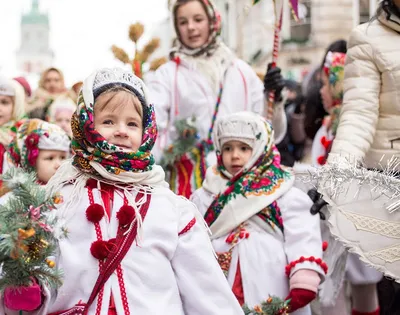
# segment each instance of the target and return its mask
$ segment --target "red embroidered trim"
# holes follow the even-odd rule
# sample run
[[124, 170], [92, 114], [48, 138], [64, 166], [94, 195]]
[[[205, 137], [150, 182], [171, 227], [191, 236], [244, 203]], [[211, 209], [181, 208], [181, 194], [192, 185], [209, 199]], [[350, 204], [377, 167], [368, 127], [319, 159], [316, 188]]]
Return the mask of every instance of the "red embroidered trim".
[[119, 266], [117, 268], [117, 275], [120, 288], [121, 296], [125, 315], [130, 315], [130, 313], [128, 301], [126, 293], [125, 284], [124, 285], [123, 274], [121, 264], [119, 264]]
[[[104, 292], [104, 288], [102, 288], [99, 293], [98, 298], [96, 309], [96, 315], [100, 315], [101, 313], [102, 304]], [[98, 222], [94, 224], [96, 233], [97, 240], [100, 241], [103, 239], [102, 234], [101, 228], [99, 222]], [[94, 205], [94, 200], [92, 187], [87, 187], [88, 191], [88, 196], [90, 204], [90, 205]], [[103, 261], [99, 260], [99, 272], [100, 274], [103, 268]]]
[[67, 310], [60, 311], [58, 312], [50, 313], [47, 315], [75, 315], [84, 314], [85, 304], [82, 304], [80, 301], [78, 304], [71, 308]]
[[185, 227], [185, 228], [181, 230], [178, 234], [178, 236], [179, 236], [186, 233], [194, 226], [196, 222], [196, 218], [193, 218]]
[[289, 277], [291, 272], [292, 268], [294, 268], [297, 264], [302, 263], [306, 261], [313, 262], [320, 266], [323, 270], [326, 275], [328, 271], [328, 267], [326, 263], [322, 261], [321, 257], [316, 259], [313, 255], [307, 258], [302, 256], [297, 260], [293, 261], [285, 267], [285, 271], [287, 276]]

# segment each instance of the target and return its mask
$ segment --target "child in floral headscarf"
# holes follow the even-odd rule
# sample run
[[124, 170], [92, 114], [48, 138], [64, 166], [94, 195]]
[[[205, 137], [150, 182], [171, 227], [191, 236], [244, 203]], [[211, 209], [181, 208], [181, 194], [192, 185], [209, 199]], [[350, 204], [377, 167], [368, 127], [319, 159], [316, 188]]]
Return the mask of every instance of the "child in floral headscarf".
[[192, 203], [173, 194], [166, 185], [162, 168], [155, 164], [151, 151], [157, 136], [157, 129], [153, 107], [148, 102], [148, 96], [143, 82], [132, 74], [121, 69], [103, 69], [96, 72], [85, 81], [78, 100], [78, 108], [72, 119], [73, 140], [72, 145], [75, 155], [71, 163], [65, 162], [47, 185], [50, 192], [60, 192], [65, 201], [57, 210], [57, 218], [68, 231], [68, 237], [59, 240], [59, 254], [56, 261], [64, 273], [64, 283], [57, 292], [50, 292], [42, 283], [45, 299], [41, 305], [35, 305], [38, 314], [136, 314], [140, 315], [157, 314], [173, 315], [228, 314], [236, 315], [244, 314], [226, 282], [215, 258], [206, 231], [201, 222], [196, 220], [196, 208]]
[[324, 120], [322, 125], [315, 136], [312, 147], [312, 161], [313, 165], [324, 165], [325, 163], [337, 129], [341, 104], [342, 106], [343, 94], [344, 66], [346, 54], [337, 52], [328, 52], [321, 76], [323, 84], [320, 91], [321, 96], [325, 111], [330, 114]]
[[290, 308], [293, 314], [312, 314], [307, 304], [316, 297], [317, 288], [327, 269], [326, 265], [322, 260], [322, 243], [320, 235], [319, 220], [309, 213], [311, 202], [307, 195], [293, 186], [294, 178], [292, 173], [280, 166], [280, 156], [274, 145], [274, 134], [270, 124], [261, 117], [253, 113], [242, 112], [226, 116], [217, 122], [213, 135], [217, 153], [218, 164], [208, 169], [203, 186], [193, 194], [192, 199], [199, 208], [211, 229], [213, 246], [218, 254], [221, 267], [225, 272], [229, 283], [239, 302], [253, 307], [268, 299], [269, 295], [291, 299]]
[[[357, 255], [350, 253], [347, 258], [347, 260], [343, 259], [343, 263], [339, 263], [334, 257], [339, 257], [345, 250], [342, 244], [333, 239], [326, 225], [322, 227], [323, 236], [330, 239], [331, 244], [330, 249], [326, 254], [332, 272], [321, 290], [320, 300], [322, 308], [322, 313], [327, 315], [334, 314], [341, 314], [347, 311], [345, 292], [345, 287], [342, 283], [344, 277], [348, 280], [351, 285], [352, 305], [352, 314], [357, 315], [374, 315], [379, 313], [378, 297], [376, 291], [376, 284], [383, 278], [381, 273], [369, 267], [361, 261]], [[326, 161], [336, 134], [337, 129], [339, 122], [339, 116], [343, 100], [343, 85], [346, 54], [335, 52], [336, 53], [328, 52], [322, 74], [322, 79], [323, 85], [320, 91], [325, 110], [330, 114], [324, 121], [322, 126], [318, 131], [313, 142], [312, 149], [312, 157], [314, 165], [324, 165]], [[313, 208], [314, 213], [321, 209], [327, 203], [318, 195], [314, 195], [315, 204]]]
[[58, 126], [36, 119], [31, 119], [25, 121], [17, 130], [16, 134], [8, 149], [9, 154], [14, 165], [20, 167], [29, 172], [34, 171], [37, 173], [37, 178], [40, 183], [46, 184], [55, 173], [63, 161], [68, 158], [70, 150], [70, 141], [66, 133]]
[[[25, 113], [25, 94], [21, 85], [16, 81], [0, 76], [0, 175], [6, 172], [10, 165], [7, 158], [6, 151], [7, 147], [10, 143], [15, 133], [17, 125], [19, 124], [19, 120], [22, 119]], [[4, 194], [4, 192], [0, 180], [0, 196]]]

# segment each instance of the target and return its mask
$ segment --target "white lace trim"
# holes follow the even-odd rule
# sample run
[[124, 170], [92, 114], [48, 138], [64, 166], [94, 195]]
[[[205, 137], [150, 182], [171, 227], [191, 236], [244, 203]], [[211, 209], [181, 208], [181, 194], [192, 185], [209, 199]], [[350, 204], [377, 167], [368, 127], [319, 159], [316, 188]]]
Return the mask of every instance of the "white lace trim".
[[383, 249], [366, 253], [366, 256], [372, 258], [376, 258], [384, 260], [386, 262], [393, 263], [399, 261], [400, 261], [400, 244], [396, 244], [396, 245]]
[[396, 238], [400, 238], [400, 223], [395, 222], [391, 222], [370, 217], [356, 214], [356, 213], [345, 211], [340, 212], [348, 219], [354, 223], [357, 229], [388, 237]]
[[145, 97], [144, 87], [143, 86], [142, 81], [138, 78], [132, 73], [124, 70], [120, 68], [114, 68], [112, 69], [108, 68], [104, 68], [97, 72], [93, 84], [93, 91], [107, 84], [115, 83], [119, 83], [126, 84], [130, 86], [136, 90], [142, 97]]

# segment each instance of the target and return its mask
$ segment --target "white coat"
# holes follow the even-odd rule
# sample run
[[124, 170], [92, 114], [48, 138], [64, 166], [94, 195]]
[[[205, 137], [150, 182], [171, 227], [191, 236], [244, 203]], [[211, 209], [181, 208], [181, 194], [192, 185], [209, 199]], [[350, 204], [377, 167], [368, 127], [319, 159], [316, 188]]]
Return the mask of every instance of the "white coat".
[[385, 167], [387, 161], [394, 157], [400, 158], [400, 24], [400, 19], [392, 14], [388, 21], [384, 12], [374, 21], [360, 25], [353, 30], [350, 36], [345, 69], [344, 92], [344, 98], [340, 116], [339, 126], [337, 132], [328, 161], [335, 159], [339, 155], [365, 161], [367, 168]]
[[[151, 102], [155, 107], [157, 123], [159, 130], [158, 140], [153, 152], [157, 160], [161, 158], [163, 150], [176, 140], [177, 136], [174, 126], [176, 120], [196, 118], [196, 126], [201, 139], [206, 139], [209, 131], [217, 100], [217, 91], [214, 91], [205, 76], [198, 71], [187, 61], [181, 60], [179, 66], [173, 61], [169, 61], [158, 69], [146, 82], [150, 94]], [[241, 111], [251, 111], [263, 115], [265, 111], [265, 98], [263, 84], [254, 71], [248, 64], [239, 59], [235, 59], [232, 65], [228, 68], [225, 79], [221, 102], [217, 117]], [[275, 139], [278, 144], [283, 138], [287, 130], [285, 114], [282, 103], [276, 105], [272, 123], [275, 130]], [[215, 164], [213, 160], [210, 164]]]
[[[250, 233], [250, 238], [241, 240], [232, 250], [232, 260], [228, 274], [228, 282], [232, 288], [234, 281], [239, 258], [240, 264], [245, 302], [250, 306], [254, 306], [267, 299], [270, 294], [284, 299], [289, 295], [289, 279], [285, 273], [285, 266], [291, 262], [298, 259], [302, 256], [307, 257], [313, 256], [317, 258], [322, 258], [322, 243], [319, 222], [319, 216], [312, 216], [309, 211], [312, 204], [309, 196], [293, 186], [289, 191], [277, 200], [284, 224], [284, 233], [275, 231], [258, 217], [254, 216], [245, 223], [246, 230]], [[198, 207], [203, 216], [215, 197], [202, 187], [192, 195], [191, 199]], [[324, 279], [324, 273], [319, 265], [306, 261], [298, 264], [292, 269], [291, 274], [301, 269], [309, 269], [318, 272]], [[228, 234], [213, 240], [212, 243], [216, 252], [227, 252], [231, 246], [226, 241]], [[296, 315], [311, 315], [311, 307], [307, 306], [292, 313]]]
[[[138, 243], [134, 243], [122, 261], [120, 271], [114, 272], [105, 284], [102, 302], [97, 298], [89, 310], [89, 314], [96, 314], [96, 308], [100, 309], [100, 315], [107, 315], [112, 291], [118, 315], [130, 313], [140, 315], [187, 315], [222, 314], [243, 315], [243, 311], [230, 289], [213, 253], [211, 244], [202, 222], [198, 221], [184, 233], [179, 235], [195, 217], [197, 210], [192, 203], [181, 197], [176, 196], [166, 188], [160, 188], [153, 193], [150, 205], [142, 227], [142, 240]], [[92, 256], [90, 250], [91, 245], [97, 238], [94, 224], [86, 220], [86, 210], [90, 204], [87, 196], [82, 196], [77, 209], [71, 209], [71, 217], [65, 222], [69, 235], [60, 241], [57, 263], [64, 273], [64, 283], [56, 293], [45, 290], [46, 297], [42, 309], [31, 313], [40, 315], [66, 310], [72, 307], [80, 301], [87, 301], [99, 274], [99, 261]], [[110, 222], [104, 216], [100, 223], [103, 239], [107, 240], [116, 236], [118, 225], [116, 213], [124, 203], [120, 192], [114, 192], [114, 200]], [[64, 186], [61, 192], [65, 201], [69, 198], [72, 186]], [[102, 204], [101, 194], [97, 189], [93, 189], [94, 202]], [[7, 311], [9, 315], [19, 313]], [[0, 314], [4, 314], [4, 310], [0, 310]]]

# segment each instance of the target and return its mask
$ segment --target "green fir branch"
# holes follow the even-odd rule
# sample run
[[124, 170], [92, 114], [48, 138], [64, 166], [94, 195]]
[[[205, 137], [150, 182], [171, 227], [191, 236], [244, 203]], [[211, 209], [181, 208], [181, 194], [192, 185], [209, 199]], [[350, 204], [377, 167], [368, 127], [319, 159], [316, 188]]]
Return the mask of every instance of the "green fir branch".
[[47, 258], [55, 255], [57, 247], [57, 240], [50, 228], [57, 225], [56, 218], [51, 218], [50, 213], [54, 208], [53, 196], [47, 197], [45, 188], [36, 182], [36, 176], [19, 168], [13, 168], [1, 176], [4, 185], [11, 189], [7, 201], [0, 208], [0, 262], [2, 266], [0, 274], [0, 292], [8, 287], [29, 286], [32, 282], [32, 277], [36, 278], [41, 285], [46, 285], [50, 288], [58, 288], [62, 283], [62, 273], [56, 268], [50, 268]]
[[185, 119], [179, 120], [175, 122], [175, 127], [178, 134], [177, 140], [172, 143], [164, 152], [160, 165], [165, 169], [172, 167], [184, 154], [189, 152], [194, 149], [198, 141], [198, 137], [197, 128], [195, 127], [195, 123], [196, 119], [194, 117], [191, 119]]
[[255, 307], [251, 309], [245, 304], [242, 308], [245, 315], [285, 315], [289, 313], [289, 306], [290, 300], [283, 300], [278, 297], [274, 296], [270, 296], [267, 300], [262, 302], [261, 305], [255, 306]]

